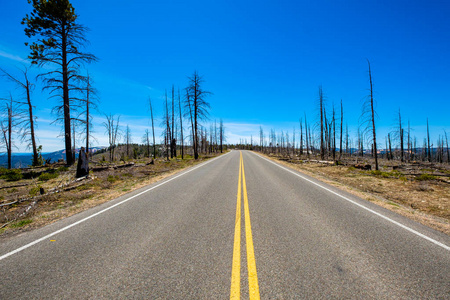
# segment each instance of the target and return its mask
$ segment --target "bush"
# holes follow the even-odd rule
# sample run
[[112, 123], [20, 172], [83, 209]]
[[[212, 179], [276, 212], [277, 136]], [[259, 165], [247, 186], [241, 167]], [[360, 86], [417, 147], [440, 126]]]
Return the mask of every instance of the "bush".
[[17, 228], [22, 227], [33, 222], [31, 219], [24, 219], [26, 220], [21, 220], [13, 223], [9, 226], [12, 228]]
[[69, 170], [69, 167], [65, 166], [62, 166], [58, 168], [58, 172], [64, 172]]
[[36, 187], [31, 188], [31, 190], [29, 192], [30, 195], [33, 196], [37, 195], [40, 191], [41, 186], [40, 188], [40, 186]]
[[42, 173], [38, 178], [39, 181], [47, 181], [51, 179], [57, 178], [59, 175], [59, 173], [55, 171], [56, 172], [46, 173]]
[[[3, 175], [0, 176], [2, 178], [8, 181], [17, 181], [22, 179], [23, 177], [21, 170], [17, 169], [10, 169], [12, 170], [8, 170], [4, 171]], [[3, 170], [2, 171], [3, 173]]]
[[436, 180], [437, 178], [436, 176], [429, 174], [421, 174], [421, 175], [416, 177], [416, 180], [421, 181], [432, 180]]
[[111, 183], [113, 183], [118, 180], [119, 180], [119, 176], [118, 175], [114, 176], [113, 175], [109, 175], [107, 178], [107, 181]]

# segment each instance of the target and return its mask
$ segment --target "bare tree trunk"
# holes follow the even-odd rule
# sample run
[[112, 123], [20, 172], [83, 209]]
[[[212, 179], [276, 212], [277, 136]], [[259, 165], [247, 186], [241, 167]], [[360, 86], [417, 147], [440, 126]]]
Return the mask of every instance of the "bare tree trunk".
[[300, 149], [299, 147], [300, 153], [300, 158], [303, 154], [303, 130], [302, 119], [299, 120], [300, 130]]
[[181, 142], [181, 158], [184, 159], [184, 145], [183, 128], [182, 116], [181, 99], [180, 92], [178, 89], [178, 96], [179, 108], [180, 120], [180, 124]]
[[369, 71], [370, 91], [370, 95], [371, 115], [372, 130], [373, 136], [373, 151], [375, 162], [375, 166], [376, 170], [379, 170], [378, 162], [377, 143], [376, 138], [375, 119], [374, 107], [373, 92], [372, 76], [371, 75], [370, 63], [368, 60]]
[[72, 155], [73, 161], [75, 161], [76, 149], [76, 138], [75, 119], [73, 119], [72, 124], [73, 145], [72, 151]]
[[333, 103], [332, 121], [332, 130], [333, 134], [332, 147], [332, 151], [333, 161], [336, 161], [336, 129], [335, 108]]
[[392, 151], [391, 142], [390, 133], [388, 134], [389, 150], [389, 155], [390, 159], [393, 159], [393, 155]]
[[403, 134], [404, 132], [402, 126], [401, 117], [400, 108], [399, 111], [399, 129], [400, 147], [400, 152], [401, 162], [405, 161], [404, 160], [404, 141]]
[[166, 95], [166, 133], [165, 137], [166, 151], [166, 156], [167, 160], [170, 160], [170, 156], [171, 148], [170, 150], [171, 140], [171, 136], [170, 119], [168, 107], [168, 103], [167, 94]]
[[349, 139], [348, 128], [348, 124], [346, 124], [346, 154], [350, 153], [349, 152]]
[[343, 109], [342, 98], [341, 100], [341, 114], [340, 131], [340, 147], [339, 160], [340, 160], [342, 156], [343, 140]]
[[221, 118], [220, 122], [220, 126], [219, 124], [220, 128], [220, 152], [223, 153], [223, 144], [224, 132], [223, 121]]
[[308, 138], [308, 127], [306, 115], [305, 113], [305, 126], [306, 142], [306, 146], [307, 156], [309, 160], [310, 154], [310, 146], [309, 148], [310, 144]]
[[449, 150], [448, 139], [446, 131], [444, 130], [446, 142], [447, 158], [447, 163], [450, 163], [450, 154]]
[[31, 101], [30, 82], [28, 81], [26, 73], [25, 74], [26, 86], [27, 100], [29, 116], [30, 128], [30, 135], [31, 143], [33, 154], [33, 160], [32, 164], [33, 166], [37, 166], [40, 164], [39, 160], [39, 156], [37, 151], [37, 147], [35, 137], [35, 131], [33, 111], [33, 107]]
[[[31, 100], [31, 90], [33, 85], [29, 82], [27, 74], [28, 70], [26, 69], [22, 71], [24, 77], [24, 81], [20, 81], [19, 79], [15, 77], [11, 74], [0, 68], [0, 70], [6, 78], [17, 85], [21, 88], [25, 90], [26, 94], [26, 102], [15, 101], [19, 105], [26, 105], [27, 109], [26, 116], [24, 112], [23, 118], [28, 120], [29, 124], [28, 123], [30, 137], [30, 141], [29, 145], [31, 146], [33, 152], [32, 165], [37, 167], [40, 163], [37, 148], [35, 136], [35, 126], [34, 121], [33, 108]], [[21, 139], [25, 139], [25, 135], [28, 133], [27, 128], [26, 121], [22, 131], [24, 132]]]
[[172, 86], [172, 122], [171, 139], [170, 143], [171, 149], [171, 158], [176, 157], [176, 143], [174, 127], [175, 122], [174, 105], [174, 86]]
[[66, 31], [64, 28], [66, 24], [64, 22], [62, 25], [63, 29], [61, 30], [62, 34], [62, 63], [63, 97], [64, 124], [65, 138], [66, 162], [69, 165], [73, 165], [75, 160], [73, 156], [71, 141], [71, 122], [70, 109], [69, 86], [67, 54], [67, 38]]
[[410, 128], [410, 122], [408, 119], [408, 124], [407, 141], [407, 161], [410, 162], [411, 160], [411, 145]]
[[156, 149], [155, 138], [154, 125], [154, 121], [152, 107], [151, 100], [149, 97], [149, 104], [151, 116], [152, 127], [153, 139], [153, 159], [156, 159]]
[[8, 165], [8, 169], [11, 169], [12, 167], [12, 124], [13, 120], [12, 105], [13, 102], [11, 97], [11, 104], [8, 108], [8, 143], [7, 147]]
[[430, 142], [429, 128], [429, 124], [428, 119], [427, 117], [427, 139], [428, 155], [428, 161], [431, 162], [432, 158]]
[[319, 86], [319, 99], [320, 119], [320, 155], [322, 160], [324, 160], [325, 156], [324, 134], [324, 114], [323, 101], [323, 97], [322, 86]]

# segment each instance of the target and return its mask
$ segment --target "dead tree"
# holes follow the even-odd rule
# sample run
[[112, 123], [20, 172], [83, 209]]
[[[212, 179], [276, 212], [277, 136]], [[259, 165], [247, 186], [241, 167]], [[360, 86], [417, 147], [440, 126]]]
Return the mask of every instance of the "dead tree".
[[223, 123], [223, 121], [224, 120], [220, 119], [219, 128], [220, 147], [220, 152], [223, 153], [223, 143], [225, 139], [225, 134], [224, 130], [225, 130]]
[[305, 127], [306, 143], [306, 151], [308, 159], [309, 159], [310, 155], [310, 148], [309, 146], [310, 144], [308, 140], [308, 127], [306, 113], [305, 114]]
[[320, 154], [321, 160], [324, 160], [325, 156], [324, 134], [324, 108], [323, 101], [324, 103], [323, 95], [322, 86], [319, 86], [319, 100], [320, 120]]
[[11, 74], [0, 68], [0, 71], [4, 77], [15, 84], [19, 88], [23, 91], [24, 97], [20, 100], [15, 101], [17, 106], [17, 113], [19, 118], [18, 123], [19, 128], [21, 137], [21, 141], [27, 143], [27, 147], [32, 149], [33, 154], [32, 161], [32, 166], [37, 166], [42, 164], [42, 160], [38, 151], [36, 143], [35, 128], [35, 124], [36, 118], [34, 115], [34, 111], [35, 107], [32, 105], [31, 98], [31, 94], [34, 88], [34, 84], [31, 83], [28, 78], [28, 69], [22, 70], [23, 80], [21, 80]]
[[341, 107], [340, 114], [341, 112], [340, 129], [340, 149], [339, 158], [340, 160], [342, 156], [343, 140], [343, 109], [342, 98], [341, 100]]
[[389, 150], [389, 156], [392, 161], [393, 157], [391, 142], [391, 137], [389, 132], [388, 134]]
[[184, 159], [184, 145], [183, 128], [183, 122], [182, 122], [183, 117], [181, 103], [181, 98], [180, 91], [178, 88], [178, 102], [179, 108], [180, 126], [180, 131], [181, 149], [181, 158]]
[[149, 105], [151, 118], [152, 126], [153, 142], [153, 158], [156, 159], [156, 151], [155, 138], [154, 125], [154, 121], [153, 114], [152, 105], [150, 97], [149, 98]]
[[363, 121], [366, 125], [366, 126], [363, 132], [368, 133], [370, 137], [368, 141], [372, 141], [373, 145], [372, 149], [373, 153], [373, 156], [375, 160], [375, 169], [377, 170], [379, 169], [378, 162], [377, 143], [376, 138], [375, 115], [376, 115], [374, 107], [373, 88], [373, 84], [371, 71], [370, 64], [369, 60], [367, 60], [368, 64], [369, 82], [369, 91], [370, 93], [367, 100], [363, 103], [363, 111], [362, 115]]
[[349, 152], [349, 138], [348, 129], [348, 125], [346, 122], [346, 152], [347, 156]]
[[129, 152], [130, 144], [132, 143], [132, 139], [131, 132], [129, 125], [127, 125], [126, 128], [125, 132], [124, 141], [126, 144], [126, 150], [127, 158], [129, 158], [130, 157]]
[[170, 158], [170, 152], [171, 137], [171, 133], [170, 118], [168, 105], [167, 90], [165, 93], [165, 111], [164, 115], [163, 124], [161, 125], [165, 125], [165, 129], [163, 133], [164, 135], [165, 155], [167, 160], [171, 159]]
[[147, 157], [149, 158], [151, 157], [150, 148], [150, 133], [148, 129], [146, 129], [144, 134], [142, 138], [142, 142], [146, 145], [147, 149]]
[[175, 100], [174, 87], [172, 84], [172, 106], [171, 104], [172, 112], [171, 132], [170, 146], [171, 152], [171, 158], [176, 157], [176, 141], [175, 124]]
[[2, 110], [2, 114], [4, 115], [3, 119], [1, 123], [1, 128], [3, 135], [3, 143], [6, 149], [7, 155], [7, 164], [8, 169], [12, 169], [12, 150], [13, 146], [12, 133], [16, 125], [15, 122], [15, 114], [14, 109], [15, 111], [14, 102], [11, 94], [9, 99], [2, 99], [6, 102]]
[[400, 152], [401, 162], [404, 162], [404, 130], [402, 126], [401, 116], [400, 109], [399, 110], [399, 133], [398, 131], [400, 142]]
[[83, 99], [85, 108], [83, 113], [85, 116], [84, 122], [85, 133], [86, 153], [87, 155], [92, 154], [90, 150], [90, 141], [92, 137], [92, 110], [96, 110], [98, 108], [97, 105], [98, 100], [97, 95], [97, 90], [93, 87], [93, 83], [92, 79], [88, 73], [85, 80], [86, 87], [84, 91], [85, 93], [85, 99]]
[[427, 153], [428, 161], [431, 162], [432, 160], [431, 148], [430, 141], [429, 126], [428, 117], [427, 120], [427, 141], [428, 155]]
[[336, 161], [336, 125], [335, 112], [335, 108], [333, 103], [332, 118], [332, 131], [333, 135], [332, 142], [332, 152], [333, 160]]
[[202, 119], [206, 119], [208, 115], [208, 111], [210, 108], [210, 104], [206, 101], [206, 97], [212, 93], [207, 91], [202, 88], [203, 79], [198, 75], [196, 70], [193, 75], [189, 79], [189, 84], [186, 90], [187, 90], [188, 96], [186, 100], [186, 105], [189, 109], [191, 116], [191, 122], [193, 126], [193, 134], [194, 158], [198, 160], [198, 142], [199, 138], [198, 133], [198, 128]]
[[450, 163], [450, 156], [449, 147], [447, 134], [445, 130], [444, 131], [446, 143], [447, 160], [447, 163]]
[[103, 124], [106, 130], [108, 137], [110, 153], [110, 162], [114, 161], [114, 151], [115, 153], [116, 142], [120, 134], [119, 128], [119, 124], [120, 116], [117, 116], [117, 120], [113, 114], [107, 115], [105, 113], [106, 120]]

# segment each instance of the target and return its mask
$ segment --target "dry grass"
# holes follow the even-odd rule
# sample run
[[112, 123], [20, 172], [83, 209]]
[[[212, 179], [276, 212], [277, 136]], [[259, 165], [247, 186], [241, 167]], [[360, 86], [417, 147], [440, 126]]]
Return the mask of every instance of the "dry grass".
[[272, 155], [266, 156], [283, 164], [351, 193], [433, 228], [450, 235], [450, 178], [441, 174], [448, 174], [448, 169], [444, 167], [435, 167], [423, 168], [406, 164], [396, 170], [392, 170], [391, 162], [386, 161], [380, 171], [365, 171], [357, 169], [351, 166], [327, 164], [315, 162], [302, 161], [296, 157], [288, 159]]

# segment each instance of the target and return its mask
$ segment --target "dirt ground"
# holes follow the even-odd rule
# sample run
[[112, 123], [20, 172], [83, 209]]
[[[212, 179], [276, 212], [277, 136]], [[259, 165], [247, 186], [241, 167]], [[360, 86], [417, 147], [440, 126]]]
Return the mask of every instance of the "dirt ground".
[[[197, 161], [188, 156], [183, 159], [173, 159], [169, 161], [162, 159], [156, 159], [152, 165], [150, 159], [143, 159], [133, 162], [111, 164], [90, 162], [91, 171], [88, 178], [76, 181], [74, 177], [76, 170], [76, 165], [69, 168], [55, 166], [51, 168], [58, 170], [59, 177], [46, 181], [42, 181], [37, 178], [10, 182], [0, 178], [0, 238], [8, 237], [24, 231], [35, 229], [101, 204], [131, 191], [160, 180], [179, 172], [189, 167], [218, 155], [213, 154], [203, 156]], [[44, 194], [39, 194], [42, 187]]]
[[370, 164], [371, 160], [344, 160], [340, 162], [346, 165], [336, 165], [333, 161], [321, 162], [316, 159], [302, 159], [293, 156], [289, 158], [273, 155], [265, 156], [320, 180], [333, 185], [419, 222], [449, 235], [450, 231], [450, 166], [441, 164], [440, 165], [425, 163], [404, 163], [400, 165], [396, 162], [384, 160], [380, 160], [380, 171], [360, 170], [354, 166]]

